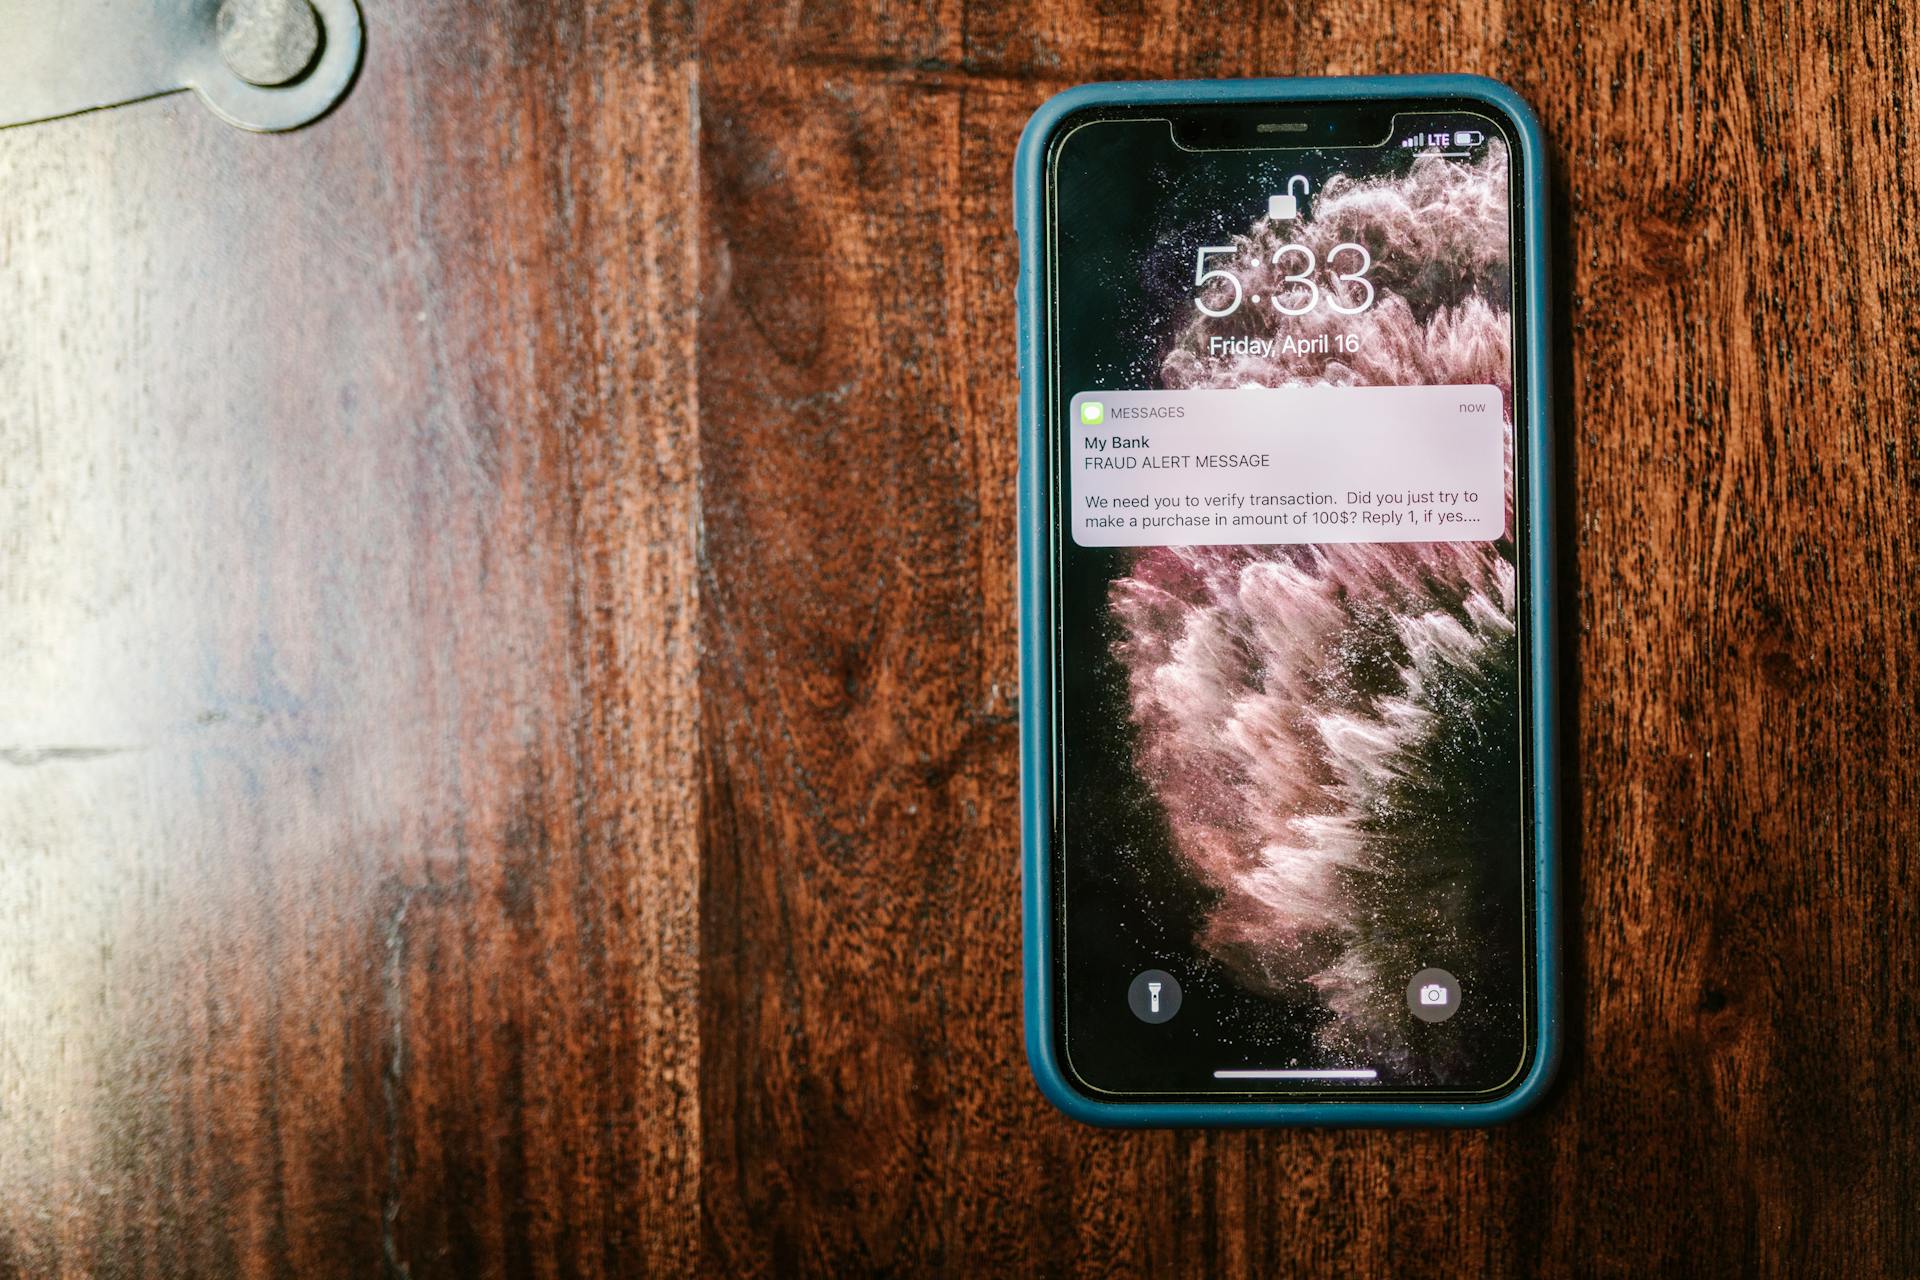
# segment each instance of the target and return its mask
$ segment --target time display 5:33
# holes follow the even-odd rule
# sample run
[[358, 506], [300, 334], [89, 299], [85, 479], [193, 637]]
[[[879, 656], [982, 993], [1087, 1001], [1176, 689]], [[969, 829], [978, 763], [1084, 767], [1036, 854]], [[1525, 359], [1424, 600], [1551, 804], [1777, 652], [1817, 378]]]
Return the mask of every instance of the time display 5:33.
[[[1324, 288], [1315, 276], [1322, 266], [1311, 247], [1297, 243], [1282, 244], [1272, 252], [1271, 264], [1282, 271], [1299, 268], [1281, 278], [1281, 287], [1268, 300], [1280, 313], [1293, 316], [1304, 315], [1323, 303], [1337, 314], [1357, 315], [1371, 308], [1376, 292], [1366, 273], [1374, 266], [1368, 249], [1355, 242], [1341, 242], [1328, 251], [1326, 269], [1333, 283]], [[1199, 311], [1212, 318], [1231, 316], [1246, 302], [1260, 303], [1258, 295], [1249, 296], [1239, 275], [1224, 267], [1207, 268], [1208, 256], [1242, 254], [1241, 246], [1200, 246], [1196, 251], [1195, 287], [1201, 291], [1194, 301]], [[1214, 306], [1223, 290], [1213, 284], [1220, 280], [1231, 286], [1231, 299], [1223, 306]]]

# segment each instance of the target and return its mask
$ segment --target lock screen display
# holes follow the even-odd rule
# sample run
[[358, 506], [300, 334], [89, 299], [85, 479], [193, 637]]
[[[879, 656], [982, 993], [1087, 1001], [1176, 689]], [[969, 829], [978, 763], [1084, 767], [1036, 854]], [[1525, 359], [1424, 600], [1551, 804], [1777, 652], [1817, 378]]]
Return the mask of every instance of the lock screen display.
[[1062, 125], [1048, 155], [1047, 254], [1056, 798], [1053, 850], [1058, 1051], [1072, 1079], [1094, 1096], [1485, 1097], [1512, 1085], [1527, 1067], [1532, 1035], [1522, 586], [1514, 432], [1518, 239], [1513, 149], [1498, 115], [1456, 102], [1414, 102], [1274, 110], [1110, 109]]

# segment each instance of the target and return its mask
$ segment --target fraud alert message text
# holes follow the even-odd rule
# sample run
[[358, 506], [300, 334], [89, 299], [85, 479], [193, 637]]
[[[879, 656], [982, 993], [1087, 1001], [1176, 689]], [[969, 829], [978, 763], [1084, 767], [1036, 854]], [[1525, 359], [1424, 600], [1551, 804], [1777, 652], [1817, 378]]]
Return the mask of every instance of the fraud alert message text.
[[1068, 421], [1071, 531], [1077, 545], [1094, 547], [1373, 542], [1491, 541], [1503, 536], [1505, 523], [1503, 408], [1498, 387], [1446, 386], [1087, 392], [1074, 396]]

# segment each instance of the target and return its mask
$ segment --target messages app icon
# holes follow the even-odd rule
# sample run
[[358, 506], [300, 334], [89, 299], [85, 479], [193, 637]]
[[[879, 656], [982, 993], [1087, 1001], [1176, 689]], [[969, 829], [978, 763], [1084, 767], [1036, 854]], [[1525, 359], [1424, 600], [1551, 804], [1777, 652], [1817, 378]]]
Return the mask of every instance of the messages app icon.
[[1082, 425], [1089, 426], [1100, 425], [1104, 420], [1104, 405], [1097, 401], [1087, 401], [1082, 403], [1080, 410], [1080, 420]]

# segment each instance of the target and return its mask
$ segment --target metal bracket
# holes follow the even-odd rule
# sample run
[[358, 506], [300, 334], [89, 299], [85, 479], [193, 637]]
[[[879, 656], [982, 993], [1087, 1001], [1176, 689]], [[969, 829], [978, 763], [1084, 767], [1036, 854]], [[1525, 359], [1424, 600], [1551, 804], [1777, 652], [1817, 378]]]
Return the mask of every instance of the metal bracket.
[[262, 132], [292, 129], [320, 117], [346, 93], [359, 67], [365, 35], [356, 0], [0, 0], [0, 128], [52, 119], [191, 89], [221, 118], [238, 127]]

